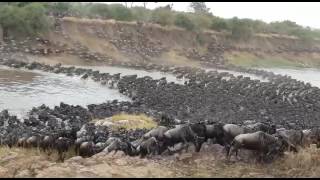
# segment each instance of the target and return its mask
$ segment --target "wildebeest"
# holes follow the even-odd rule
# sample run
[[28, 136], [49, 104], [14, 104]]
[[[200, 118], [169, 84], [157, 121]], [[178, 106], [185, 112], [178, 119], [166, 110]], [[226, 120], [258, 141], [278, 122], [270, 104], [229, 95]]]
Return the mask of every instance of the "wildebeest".
[[140, 155], [141, 158], [145, 157], [147, 155], [153, 154], [151, 155], [159, 154], [159, 145], [157, 139], [155, 137], [151, 137], [146, 140], [142, 141], [140, 145], [137, 147], [137, 151]]
[[319, 148], [320, 146], [320, 129], [319, 127], [315, 127], [310, 130], [311, 132], [309, 133], [310, 143], [315, 144], [317, 144], [317, 148]]
[[150, 137], [154, 137], [158, 140], [162, 140], [164, 138], [164, 134], [168, 129], [167, 127], [163, 126], [159, 126], [151, 130], [145, 134], [144, 134], [143, 138], [145, 139], [149, 139]]
[[92, 137], [88, 136], [84, 136], [80, 138], [77, 138], [74, 143], [75, 149], [75, 153], [78, 154], [79, 154], [79, 150], [80, 146], [83, 142], [91, 141], [94, 139]]
[[240, 134], [242, 134], [244, 133], [244, 129], [240, 126], [235, 124], [223, 124], [219, 126], [218, 127], [218, 128], [222, 128], [223, 134], [223, 136], [221, 136], [216, 139], [218, 144], [223, 145], [227, 153], [229, 152], [231, 142], [233, 141], [234, 137], [235, 137]]
[[115, 153], [116, 155], [117, 151], [123, 151], [126, 155], [133, 156], [137, 154], [136, 149], [130, 142], [126, 141], [124, 142], [117, 138], [111, 140], [113, 141], [102, 151], [109, 153], [113, 151], [114, 151], [114, 155]]
[[265, 132], [269, 134], [273, 134], [276, 133], [276, 126], [273, 124], [269, 125], [264, 123], [258, 122], [259, 123], [245, 125], [244, 128], [245, 132], [248, 133], [252, 133], [254, 132], [261, 131]]
[[223, 125], [222, 123], [218, 123], [216, 124], [212, 124], [206, 125], [206, 142], [209, 139], [215, 139], [215, 141], [219, 144], [223, 144], [222, 140], [224, 133], [223, 129]]
[[95, 144], [91, 141], [89, 142], [85, 142], [81, 143], [80, 147], [79, 148], [79, 155], [83, 157], [89, 157], [95, 154]]
[[17, 142], [17, 146], [19, 147], [26, 148], [26, 144], [27, 138], [25, 137], [21, 137], [23, 138], [19, 138]]
[[27, 138], [26, 142], [26, 146], [30, 148], [31, 147], [39, 147], [40, 143], [41, 140], [39, 136], [34, 135], [32, 136], [28, 138]]
[[41, 142], [40, 140], [40, 147], [45, 153], [48, 150], [52, 150], [54, 147], [55, 140], [55, 136], [53, 135], [46, 135], [48, 136], [44, 136], [42, 140]]
[[277, 135], [282, 137], [286, 142], [288, 147], [291, 151], [292, 148], [295, 152], [297, 152], [297, 148], [298, 146], [303, 147], [304, 145], [304, 141], [303, 143], [304, 138], [304, 134], [302, 130], [297, 130], [292, 129], [288, 130], [285, 130], [279, 131], [278, 130]]
[[276, 137], [261, 131], [259, 131], [252, 133], [240, 134], [235, 137], [231, 144], [231, 146], [229, 151], [227, 155], [227, 159], [229, 160], [231, 156], [235, 151], [237, 157], [238, 151], [239, 149], [244, 148], [249, 150], [253, 150], [259, 153], [260, 154], [260, 158], [264, 159], [270, 155], [280, 155], [283, 151], [283, 141], [280, 139]]
[[55, 148], [58, 150], [59, 160], [64, 161], [65, 155], [66, 152], [68, 151], [72, 144], [70, 139], [65, 137], [59, 137], [59, 138], [55, 140]]
[[188, 147], [188, 142], [192, 142], [195, 146], [196, 148], [196, 152], [199, 152], [201, 148], [202, 144], [205, 140], [206, 134], [206, 127], [204, 124], [200, 123], [197, 123], [193, 124], [185, 124], [174, 128], [169, 130], [164, 133], [164, 147], [173, 146], [178, 143], [183, 142], [185, 146], [186, 144]]
[[302, 130], [303, 136], [303, 147], [308, 147], [311, 143], [312, 142], [311, 139], [312, 132], [311, 129], [304, 129], [306, 130]]

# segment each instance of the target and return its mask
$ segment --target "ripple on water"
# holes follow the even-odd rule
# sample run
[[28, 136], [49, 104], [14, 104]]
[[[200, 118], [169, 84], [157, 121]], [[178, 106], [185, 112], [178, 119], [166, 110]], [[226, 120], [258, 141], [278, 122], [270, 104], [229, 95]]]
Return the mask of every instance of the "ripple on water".
[[103, 103], [109, 100], [129, 101], [131, 99], [121, 94], [115, 89], [111, 89], [106, 86], [102, 85], [91, 80], [83, 80], [77, 76], [72, 77], [61, 74], [48, 73], [39, 71], [18, 70], [2, 67], [0, 67], [0, 110], [8, 109], [10, 113], [16, 114], [20, 117], [30, 110], [34, 107], [44, 104], [50, 107], [53, 107], [63, 102], [68, 104], [85, 106], [91, 104]]

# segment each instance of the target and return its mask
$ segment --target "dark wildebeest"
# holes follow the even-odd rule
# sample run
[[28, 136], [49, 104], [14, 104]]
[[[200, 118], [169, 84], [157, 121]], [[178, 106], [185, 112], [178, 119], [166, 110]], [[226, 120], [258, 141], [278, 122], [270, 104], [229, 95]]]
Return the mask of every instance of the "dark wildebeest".
[[27, 137], [21, 137], [23, 138], [19, 138], [17, 142], [17, 146], [19, 147], [26, 148], [27, 147], [26, 143], [27, 139]]
[[222, 145], [224, 144], [222, 140], [223, 140], [224, 133], [223, 128], [223, 124], [219, 123], [215, 124], [212, 124], [206, 125], [206, 142], [209, 139], [214, 139], [218, 144]]
[[59, 161], [60, 159], [63, 163], [65, 157], [65, 153], [68, 151], [72, 144], [71, 140], [69, 138], [63, 137], [59, 137], [59, 138], [55, 140], [55, 146], [58, 152], [59, 157]]
[[95, 154], [95, 144], [91, 141], [89, 142], [85, 142], [81, 143], [80, 147], [79, 148], [79, 155], [83, 157], [89, 157]]
[[192, 124], [187, 124], [181, 125], [169, 130], [164, 133], [164, 147], [173, 146], [178, 143], [182, 142], [186, 147], [187, 145], [186, 150], [188, 149], [188, 142], [192, 142], [195, 146], [196, 147], [195, 151], [198, 152], [200, 151], [202, 145], [205, 140], [206, 134], [206, 126], [202, 123], [196, 123]]
[[74, 143], [75, 147], [75, 153], [78, 154], [79, 154], [79, 150], [80, 146], [83, 142], [88, 142], [93, 140], [93, 137], [89, 136], [85, 136], [83, 137], [77, 138]]
[[43, 151], [46, 152], [46, 151], [51, 152], [49, 151], [53, 150], [55, 141], [56, 140], [56, 136], [54, 135], [47, 135], [46, 137], [45, 135], [40, 143], [40, 146]]
[[34, 136], [32, 136], [28, 138], [27, 138], [26, 142], [26, 146], [29, 148], [32, 147], [39, 147], [40, 143], [41, 139], [40, 141], [40, 136], [32, 135]]
[[276, 137], [261, 131], [256, 132], [244, 134], [237, 135], [232, 142], [231, 145], [230, 149], [227, 155], [227, 159], [229, 160], [231, 156], [235, 151], [236, 153], [236, 157], [238, 154], [238, 150], [242, 148], [243, 148], [256, 151], [260, 155], [259, 157], [264, 159], [269, 157], [269, 155], [282, 155], [283, 151], [283, 143], [282, 139]]

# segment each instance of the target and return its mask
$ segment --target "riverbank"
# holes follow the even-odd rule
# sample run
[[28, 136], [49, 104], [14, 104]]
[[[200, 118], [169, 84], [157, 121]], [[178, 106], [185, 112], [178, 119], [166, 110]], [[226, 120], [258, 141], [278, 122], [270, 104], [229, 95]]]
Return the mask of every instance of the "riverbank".
[[181, 177], [225, 177], [229, 178], [234, 177], [277, 177], [281, 178], [288, 177], [320, 177], [320, 151], [312, 148], [305, 149], [296, 154], [290, 153], [285, 155], [285, 157], [271, 164], [248, 163], [240, 161], [228, 164], [224, 161], [223, 156], [219, 151], [219, 146], [211, 145], [213, 147], [205, 146], [199, 154], [189, 152], [160, 158], [156, 157], [149, 159], [141, 159], [138, 157], [133, 157], [125, 156], [121, 151], [114, 155], [101, 153], [95, 155], [89, 158], [82, 158], [78, 156], [69, 159], [62, 163], [54, 161], [53, 155], [49, 156], [34, 149], [9, 148], [5, 147], [0, 148], [1, 155], [0, 160], [0, 177], [94, 177]]
[[302, 54], [294, 56], [286, 54], [279, 55], [265, 54], [259, 54], [243, 52], [233, 52], [229, 53], [225, 53], [225, 58], [227, 59], [228, 63], [238, 66], [240, 66], [248, 68], [277, 68], [298, 69], [309, 68], [320, 69], [320, 61], [318, 55], [314, 54]]

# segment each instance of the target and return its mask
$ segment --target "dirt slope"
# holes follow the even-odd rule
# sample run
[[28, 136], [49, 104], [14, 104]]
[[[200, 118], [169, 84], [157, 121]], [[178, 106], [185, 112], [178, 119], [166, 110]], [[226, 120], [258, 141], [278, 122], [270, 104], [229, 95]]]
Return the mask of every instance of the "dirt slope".
[[[320, 63], [320, 43], [316, 41], [308, 43], [293, 37], [274, 35], [257, 34], [251, 39], [247, 41], [236, 41], [228, 38], [227, 34], [210, 31], [200, 33], [187, 31], [179, 28], [171, 27], [163, 27], [153, 24], [138, 24], [134, 22], [118, 22], [110, 20], [81, 19], [66, 17], [62, 19], [57, 31], [52, 31], [48, 38], [54, 42], [64, 43], [71, 47], [76, 45], [80, 45], [88, 48], [90, 52], [103, 54], [117, 61], [146, 61], [161, 64], [184, 65], [198, 67], [203, 62], [210, 62], [214, 64], [231, 63], [239, 65], [252, 66], [257, 65], [293, 65], [318, 66]], [[64, 57], [59, 61], [62, 61], [71, 57]]]

